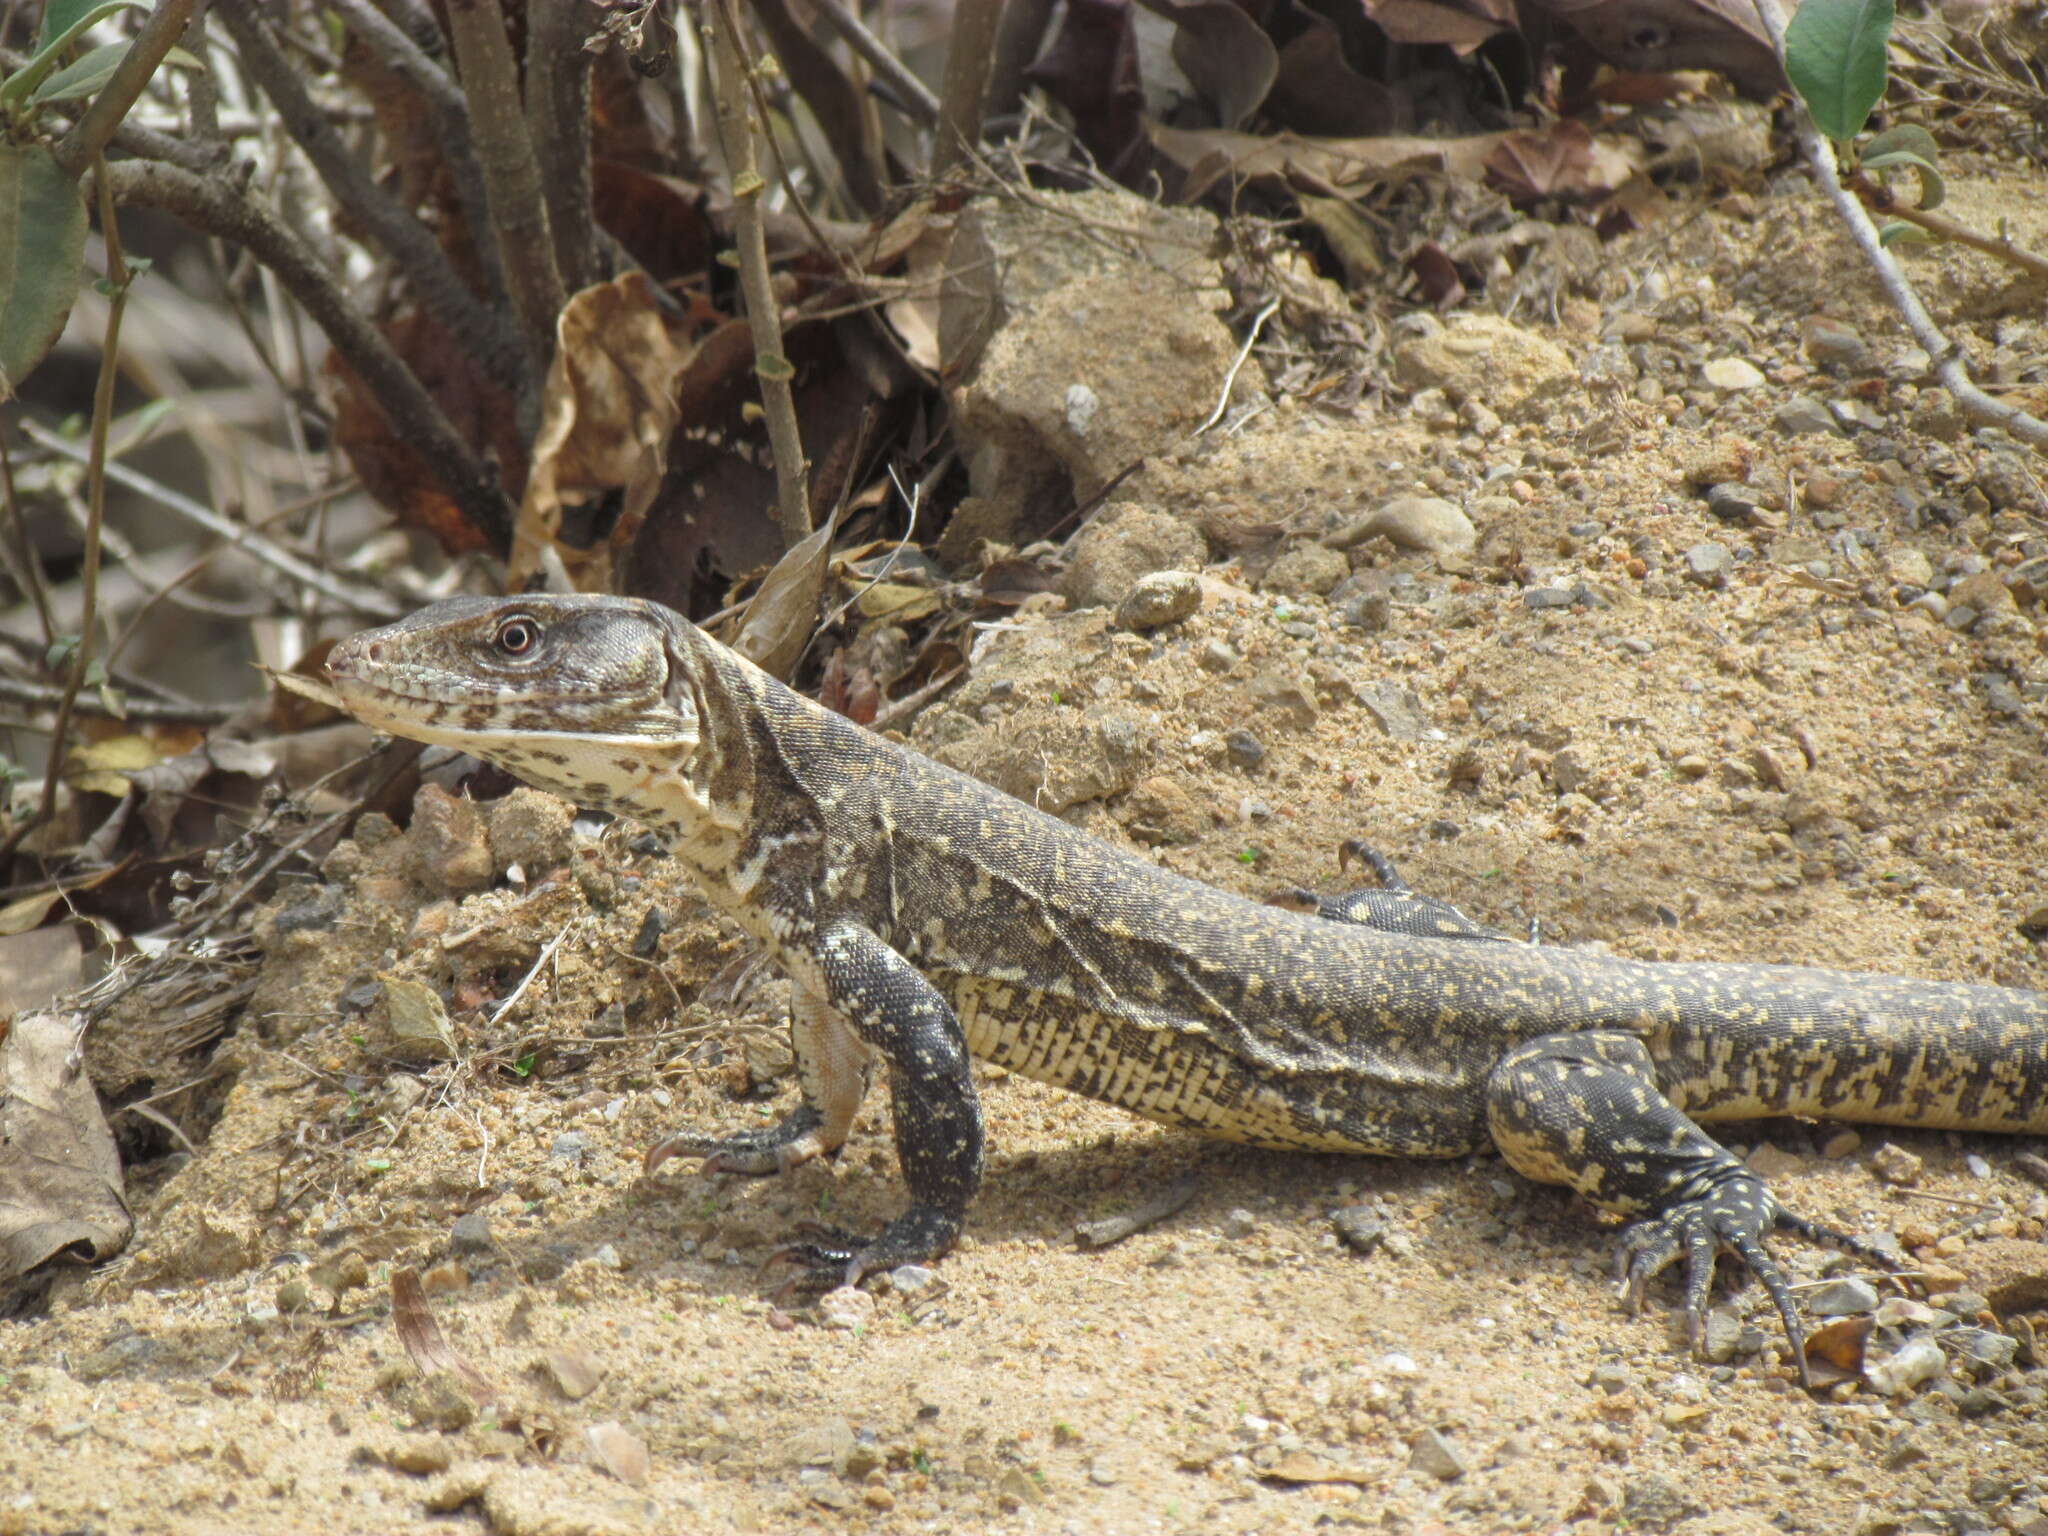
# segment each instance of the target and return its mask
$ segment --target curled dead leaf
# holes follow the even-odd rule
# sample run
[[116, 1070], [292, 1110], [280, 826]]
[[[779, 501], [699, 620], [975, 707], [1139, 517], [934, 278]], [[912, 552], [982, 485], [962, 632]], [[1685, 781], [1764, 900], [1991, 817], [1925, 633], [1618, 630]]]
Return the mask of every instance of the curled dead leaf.
[[16, 1017], [0, 1039], [0, 1312], [6, 1298], [30, 1273], [59, 1258], [99, 1262], [125, 1246], [134, 1226], [124, 1195], [119, 1158], [78, 1047], [85, 1020], [69, 1012], [28, 1012]]

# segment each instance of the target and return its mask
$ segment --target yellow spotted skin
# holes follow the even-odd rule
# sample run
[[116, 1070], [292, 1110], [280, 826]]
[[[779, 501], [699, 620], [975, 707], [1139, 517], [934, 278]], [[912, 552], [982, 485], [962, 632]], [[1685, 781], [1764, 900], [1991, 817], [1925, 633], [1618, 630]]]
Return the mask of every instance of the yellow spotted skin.
[[1185, 879], [866, 731], [775, 682], [668, 610], [624, 598], [457, 599], [338, 646], [330, 665], [348, 707], [379, 728], [460, 747], [579, 803], [643, 820], [667, 841], [714, 905], [738, 919], [794, 978], [805, 1104], [777, 1131], [722, 1139], [685, 1134], [663, 1147], [758, 1171], [836, 1150], [854, 1117], [871, 1055], [887, 1066], [913, 1208], [877, 1240], [842, 1252], [850, 1274], [950, 1243], [981, 1172], [981, 1126], [967, 1055], [1207, 1136], [1300, 1151], [1448, 1157], [1494, 1146], [1520, 1171], [1647, 1222], [1631, 1236], [1633, 1289], [1676, 1257], [1687, 1261], [1689, 1299], [1702, 1304], [1716, 1246], [1734, 1247], [1771, 1279], [1759, 1239], [1776, 1224], [1822, 1234], [1786, 1211], [1698, 1126], [1712, 1120], [1782, 1114], [1927, 1127], [2048, 1135], [2048, 997], [2015, 990], [1783, 966], [1652, 963], [1502, 941], [1462, 921], [1415, 920], [1369, 899], [1264, 906]]

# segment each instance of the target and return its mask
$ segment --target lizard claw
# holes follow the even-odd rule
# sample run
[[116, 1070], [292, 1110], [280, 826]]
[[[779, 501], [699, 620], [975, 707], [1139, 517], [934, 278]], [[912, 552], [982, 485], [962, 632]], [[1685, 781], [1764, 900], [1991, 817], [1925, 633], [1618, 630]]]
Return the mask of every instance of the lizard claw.
[[1858, 1239], [1788, 1212], [1755, 1176], [1743, 1173], [1726, 1176], [1705, 1195], [1682, 1201], [1625, 1229], [1615, 1257], [1621, 1297], [1631, 1312], [1639, 1311], [1649, 1282], [1680, 1259], [1684, 1260], [1685, 1318], [1694, 1354], [1703, 1352], [1708, 1303], [1718, 1255], [1724, 1248], [1739, 1257], [1762, 1283], [1779, 1315], [1802, 1385], [1811, 1391], [1813, 1384], [1804, 1347], [1802, 1317], [1789, 1285], [1764, 1243], [1765, 1235], [1780, 1226], [1892, 1270], [1898, 1259]]

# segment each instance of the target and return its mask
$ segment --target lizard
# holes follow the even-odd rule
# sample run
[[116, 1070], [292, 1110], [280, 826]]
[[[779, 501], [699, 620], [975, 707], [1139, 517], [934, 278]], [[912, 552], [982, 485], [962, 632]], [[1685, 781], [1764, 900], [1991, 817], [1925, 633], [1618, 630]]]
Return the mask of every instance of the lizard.
[[711, 907], [732, 917], [788, 975], [800, 1102], [777, 1127], [722, 1136], [682, 1130], [647, 1153], [645, 1166], [692, 1154], [711, 1170], [772, 1175], [842, 1148], [878, 1064], [886, 1068], [908, 1208], [873, 1235], [823, 1231], [785, 1251], [822, 1284], [937, 1257], [955, 1242], [983, 1174], [986, 1135], [970, 1062], [976, 1057], [1167, 1125], [1265, 1148], [1447, 1159], [1495, 1148], [1515, 1170], [1625, 1218], [1616, 1264], [1632, 1312], [1655, 1276], [1681, 1265], [1684, 1316], [1697, 1351], [1718, 1260], [1731, 1252], [1765, 1285], [1807, 1380], [1798, 1306], [1765, 1240], [1779, 1228], [1897, 1267], [1881, 1249], [1795, 1213], [1703, 1127], [1716, 1121], [1775, 1116], [2048, 1135], [2048, 993], [1772, 964], [1649, 961], [1515, 941], [1406, 890], [1271, 906], [1188, 879], [865, 729], [783, 685], [673, 611], [646, 600], [587, 595], [452, 598], [337, 643], [327, 665], [343, 704], [374, 729], [462, 750], [571, 801], [645, 823], [681, 861]]

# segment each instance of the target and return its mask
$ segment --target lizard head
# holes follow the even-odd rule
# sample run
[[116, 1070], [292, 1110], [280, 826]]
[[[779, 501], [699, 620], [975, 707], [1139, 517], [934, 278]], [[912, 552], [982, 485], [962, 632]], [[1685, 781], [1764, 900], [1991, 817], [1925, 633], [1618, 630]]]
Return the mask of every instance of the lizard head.
[[701, 726], [693, 688], [672, 677], [679, 620], [651, 603], [610, 597], [535, 595], [518, 598], [454, 598], [431, 606], [397, 623], [354, 635], [335, 645], [327, 664], [345, 706], [368, 725], [403, 737], [466, 751], [581, 804], [645, 816], [646, 785], [658, 772], [678, 770], [696, 754]]

